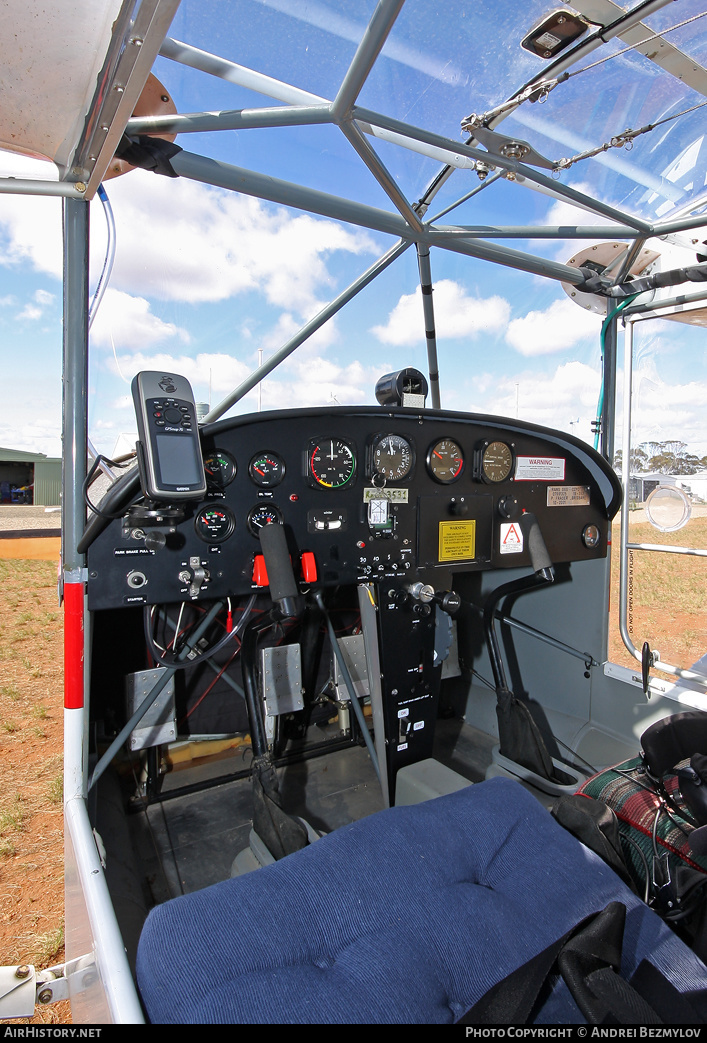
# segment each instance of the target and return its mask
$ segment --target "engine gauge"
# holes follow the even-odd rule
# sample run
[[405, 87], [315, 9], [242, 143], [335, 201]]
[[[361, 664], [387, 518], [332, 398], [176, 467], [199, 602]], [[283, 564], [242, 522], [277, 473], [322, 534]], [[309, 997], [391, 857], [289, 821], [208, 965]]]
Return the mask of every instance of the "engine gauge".
[[432, 445], [427, 455], [427, 466], [432, 476], [440, 483], [447, 484], [454, 482], [461, 476], [464, 468], [464, 457], [461, 448], [453, 439], [442, 439]]
[[233, 481], [237, 471], [236, 462], [230, 454], [223, 450], [216, 450], [204, 457], [204, 469], [208, 487], [220, 489], [224, 488]]
[[372, 450], [372, 469], [373, 475], [381, 475], [388, 481], [399, 481], [405, 478], [411, 471], [414, 460], [414, 454], [411, 444], [402, 436], [395, 434], [387, 434], [375, 440]]
[[255, 484], [264, 488], [270, 488], [279, 484], [285, 476], [285, 464], [281, 457], [272, 452], [264, 451], [254, 456], [249, 465], [249, 475]]
[[514, 459], [511, 447], [502, 441], [494, 441], [489, 443], [483, 448], [481, 458], [481, 479], [489, 483], [500, 483], [508, 479], [513, 469]]
[[307, 452], [307, 472], [308, 478], [313, 484], [332, 489], [339, 489], [346, 485], [354, 476], [356, 465], [356, 460], [353, 446], [345, 440], [336, 438], [325, 438], [318, 440], [310, 440]]
[[216, 506], [201, 507], [195, 518], [195, 529], [198, 536], [206, 543], [215, 544], [223, 542], [230, 537], [235, 528], [236, 522], [234, 514], [228, 507]]
[[253, 507], [250, 511], [247, 517], [247, 526], [251, 534], [257, 537], [260, 531], [266, 524], [273, 523], [283, 524], [283, 518], [279, 508], [271, 504], [260, 504]]

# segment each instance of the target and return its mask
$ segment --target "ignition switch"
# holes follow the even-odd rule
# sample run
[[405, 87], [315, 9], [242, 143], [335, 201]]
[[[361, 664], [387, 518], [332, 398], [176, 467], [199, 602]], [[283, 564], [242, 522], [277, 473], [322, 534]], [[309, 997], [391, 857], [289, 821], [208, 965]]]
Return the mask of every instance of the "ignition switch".
[[209, 581], [210, 575], [208, 571], [202, 564], [199, 556], [191, 556], [189, 559], [189, 567], [181, 570], [178, 577], [181, 583], [189, 586], [189, 596], [193, 599], [197, 598], [202, 587]]

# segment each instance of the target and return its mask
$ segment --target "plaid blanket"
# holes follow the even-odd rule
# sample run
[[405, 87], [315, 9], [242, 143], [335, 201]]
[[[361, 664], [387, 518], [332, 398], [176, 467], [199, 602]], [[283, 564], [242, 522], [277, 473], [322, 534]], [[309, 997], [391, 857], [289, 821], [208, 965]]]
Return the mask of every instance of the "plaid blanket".
[[[707, 873], [707, 857], [697, 857], [690, 851], [689, 840], [693, 827], [686, 811], [686, 817], [675, 812], [657, 792], [650, 778], [644, 771], [642, 758], [636, 757], [597, 774], [582, 785], [577, 792], [600, 801], [612, 808], [619, 821], [625, 859], [639, 891], [645, 887], [646, 878], [650, 879], [654, 855], [666, 855], [671, 869], [682, 863]], [[667, 793], [676, 808], [684, 808], [676, 776], [668, 774], [663, 781]]]

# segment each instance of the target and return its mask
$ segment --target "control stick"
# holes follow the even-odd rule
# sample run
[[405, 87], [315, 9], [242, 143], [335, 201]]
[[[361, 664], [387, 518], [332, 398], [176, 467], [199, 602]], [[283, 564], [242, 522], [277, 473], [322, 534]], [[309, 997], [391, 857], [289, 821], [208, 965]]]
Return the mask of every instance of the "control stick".
[[281, 618], [291, 618], [301, 614], [301, 607], [299, 593], [287, 545], [284, 528], [279, 522], [269, 522], [260, 529], [259, 535], [267, 572], [271, 598]]

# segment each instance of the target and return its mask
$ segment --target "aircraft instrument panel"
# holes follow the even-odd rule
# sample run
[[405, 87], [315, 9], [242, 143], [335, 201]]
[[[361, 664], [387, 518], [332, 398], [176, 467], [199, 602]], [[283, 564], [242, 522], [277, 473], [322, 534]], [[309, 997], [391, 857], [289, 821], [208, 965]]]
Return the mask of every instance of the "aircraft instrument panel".
[[98, 609], [241, 596], [266, 588], [269, 581], [258, 537], [268, 523], [282, 524], [300, 590], [364, 582], [402, 584], [421, 581], [438, 587], [441, 575], [531, 565], [518, 520], [524, 511], [535, 513], [553, 563], [605, 557], [612, 518], [620, 504], [620, 485], [609, 464], [585, 443], [564, 433], [508, 419], [434, 410], [379, 407], [330, 407], [250, 414], [203, 427], [201, 433], [207, 493], [164, 517], [162, 524], [140, 525], [128, 514], [110, 521], [88, 546], [89, 608]]

